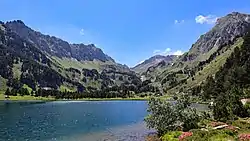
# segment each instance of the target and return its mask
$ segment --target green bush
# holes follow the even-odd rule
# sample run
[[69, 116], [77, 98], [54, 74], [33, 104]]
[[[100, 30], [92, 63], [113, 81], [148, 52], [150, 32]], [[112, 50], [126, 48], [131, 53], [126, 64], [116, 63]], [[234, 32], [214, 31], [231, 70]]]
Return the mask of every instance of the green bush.
[[174, 132], [169, 132], [163, 135], [161, 138], [162, 141], [179, 141], [178, 137], [183, 133], [179, 131], [172, 131]]
[[189, 131], [187, 130], [198, 128], [198, 123], [200, 119], [200, 118], [195, 109], [193, 108], [189, 108], [190, 104], [189, 100], [185, 97], [184, 97], [182, 98], [181, 98], [175, 102], [170, 102], [162, 99], [156, 98], [151, 98], [149, 101], [148, 106], [149, 104], [148, 110], [150, 114], [145, 118], [148, 127], [151, 128], [157, 129], [158, 133], [161, 135], [169, 131], [174, 131], [178, 130]]

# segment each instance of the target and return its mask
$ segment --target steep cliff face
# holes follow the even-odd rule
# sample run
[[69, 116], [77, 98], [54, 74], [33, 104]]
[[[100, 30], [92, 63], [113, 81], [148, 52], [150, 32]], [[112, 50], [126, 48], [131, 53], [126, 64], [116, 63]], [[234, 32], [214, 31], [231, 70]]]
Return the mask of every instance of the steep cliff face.
[[183, 60], [193, 60], [198, 56], [202, 54], [206, 53], [212, 49], [212, 48], [222, 46], [231, 42], [235, 42], [233, 41], [238, 37], [245, 35], [247, 30], [250, 26], [250, 15], [236, 12], [234, 12], [218, 19], [215, 26], [208, 32], [205, 34], [200, 36], [200, 37], [195, 44], [194, 43], [186, 56]]
[[61, 57], [59, 58], [65, 57], [70, 58], [74, 58], [80, 61], [90, 61], [97, 60], [105, 62], [105, 61], [109, 61], [114, 62], [112, 58], [105, 54], [103, 52], [100, 48], [96, 48], [94, 44], [84, 45], [86, 44], [70, 44], [67, 42], [63, 40], [53, 36], [45, 35], [39, 32], [35, 31], [27, 26], [22, 22], [22, 21], [18, 20], [17, 21], [13, 21], [9, 22], [6, 23], [6, 26], [21, 37], [31, 42], [37, 47], [48, 54], [52, 56]]
[[77, 59], [81, 61], [84, 60], [92, 61], [95, 60], [104, 61], [102, 62], [108, 61], [115, 62], [112, 58], [105, 54], [103, 52], [100, 48], [95, 47], [95, 45], [93, 44], [86, 45], [84, 44], [71, 44], [70, 47], [71, 47], [71, 51], [72, 57]]

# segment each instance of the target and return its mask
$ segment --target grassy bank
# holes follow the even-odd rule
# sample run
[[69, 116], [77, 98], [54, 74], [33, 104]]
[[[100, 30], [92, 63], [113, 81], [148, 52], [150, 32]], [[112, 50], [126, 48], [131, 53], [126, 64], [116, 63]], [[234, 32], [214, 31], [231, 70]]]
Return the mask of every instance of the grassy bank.
[[[27, 96], [11, 96], [7, 99], [9, 100], [16, 101], [23, 101], [36, 100], [49, 101], [53, 101], [56, 99], [52, 97], [41, 97]], [[4, 95], [2, 94], [0, 94], [0, 100], [6, 100]]]
[[[65, 100], [69, 101], [73, 100], [71, 101], [118, 101], [122, 100], [127, 101], [132, 100], [141, 101], [145, 101], [149, 99], [149, 97], [142, 98], [140, 97], [123, 98], [90, 98], [74, 99], [56, 99], [53, 97], [42, 97], [26, 96], [9, 96], [11, 97], [7, 99], [9, 100], [18, 101], [31, 100], [35, 100], [52, 101], [61, 101]], [[0, 100], [5, 100], [5, 97], [3, 93], [0, 93]]]
[[132, 100], [141, 101], [145, 101], [149, 99], [149, 97], [142, 98], [140, 97], [133, 97], [129, 98], [87, 98], [77, 99], [77, 101], [117, 101], [122, 100], [126, 101], [129, 100], [127, 101]]

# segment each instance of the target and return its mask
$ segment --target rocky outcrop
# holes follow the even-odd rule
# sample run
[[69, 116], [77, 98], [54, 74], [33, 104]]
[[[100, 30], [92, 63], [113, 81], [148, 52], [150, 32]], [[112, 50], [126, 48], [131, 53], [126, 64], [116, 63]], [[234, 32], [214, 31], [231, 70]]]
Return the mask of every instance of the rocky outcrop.
[[105, 54], [103, 52], [100, 48], [95, 47], [95, 45], [93, 44], [86, 45], [84, 44], [74, 44], [70, 45], [71, 47], [71, 51], [72, 57], [77, 59], [78, 60], [83, 61], [81, 60], [86, 60], [90, 61], [97, 60], [105, 62], [106, 61], [110, 61], [115, 62], [112, 58]]
[[188, 61], [193, 60], [199, 55], [206, 53], [212, 49], [212, 48], [222, 46], [229, 43], [234, 41], [237, 38], [242, 36], [246, 34], [247, 30], [250, 26], [250, 15], [236, 12], [232, 13], [218, 19], [215, 26], [208, 32], [200, 37], [195, 44], [193, 44], [190, 50], [183, 59], [183, 61]]

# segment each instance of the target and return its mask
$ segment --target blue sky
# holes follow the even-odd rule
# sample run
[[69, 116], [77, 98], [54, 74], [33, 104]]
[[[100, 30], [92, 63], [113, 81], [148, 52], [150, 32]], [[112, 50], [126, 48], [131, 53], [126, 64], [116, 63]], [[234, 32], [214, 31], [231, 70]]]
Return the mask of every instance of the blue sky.
[[32, 28], [46, 34], [54, 35], [72, 43], [93, 43], [95, 44], [118, 62], [129, 66], [133, 66], [155, 54], [180, 54], [188, 50], [191, 46], [198, 38], [202, 34], [206, 32], [213, 26], [216, 19], [229, 13], [235, 11], [246, 13], [250, 13], [250, 0], [160, 0], [70, 0], [2, 0], [1, 4], [0, 21], [6, 21], [20, 19]]

